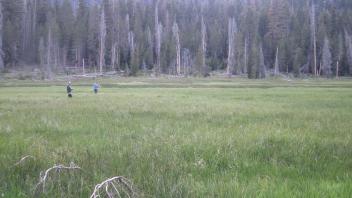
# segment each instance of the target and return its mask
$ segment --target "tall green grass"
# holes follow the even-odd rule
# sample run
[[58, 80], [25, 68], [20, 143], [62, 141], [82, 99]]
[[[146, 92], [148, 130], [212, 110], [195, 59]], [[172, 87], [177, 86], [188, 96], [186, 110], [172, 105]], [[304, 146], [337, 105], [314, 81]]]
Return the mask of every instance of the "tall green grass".
[[[300, 82], [292, 86], [280, 87], [281, 83], [271, 82], [269, 86], [259, 86], [266, 83], [257, 82], [255, 88], [247, 88], [244, 82], [240, 82], [241, 86], [236, 88], [236, 81], [218, 82], [209, 87], [209, 82], [173, 82], [173, 88], [149, 82], [149, 86], [141, 87], [139, 83], [126, 82], [126, 84], [112, 85], [102, 89], [100, 94], [94, 95], [88, 86], [76, 87], [73, 99], [68, 99], [65, 94], [65, 87], [44, 85], [37, 87], [8, 86], [0, 88], [0, 197], [24, 197], [33, 196], [33, 189], [38, 182], [40, 172], [56, 164], [68, 165], [71, 161], [82, 167], [83, 171], [65, 172], [54, 174], [47, 186], [46, 193], [41, 197], [88, 197], [96, 184], [109, 177], [121, 175], [130, 179], [138, 190], [141, 197], [347, 197], [352, 196], [352, 83], [333, 81], [315, 83], [313, 87], [308, 83]], [[24, 155], [33, 155], [35, 160], [30, 159], [17, 166], [12, 166]]]

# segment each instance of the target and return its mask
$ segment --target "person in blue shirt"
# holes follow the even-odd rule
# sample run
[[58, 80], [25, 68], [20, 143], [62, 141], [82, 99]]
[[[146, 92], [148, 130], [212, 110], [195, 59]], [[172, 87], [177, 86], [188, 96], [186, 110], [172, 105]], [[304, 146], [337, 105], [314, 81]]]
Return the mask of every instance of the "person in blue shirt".
[[95, 94], [97, 94], [100, 87], [98, 83], [95, 82], [92, 87], [93, 90]]

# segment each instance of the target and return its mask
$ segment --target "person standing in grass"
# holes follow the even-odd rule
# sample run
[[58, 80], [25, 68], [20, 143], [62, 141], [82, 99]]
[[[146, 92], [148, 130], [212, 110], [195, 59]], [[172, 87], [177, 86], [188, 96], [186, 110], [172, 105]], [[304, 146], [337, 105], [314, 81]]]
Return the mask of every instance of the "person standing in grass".
[[100, 85], [96, 82], [95, 82], [92, 87], [95, 94], [97, 94], [100, 87]]
[[73, 95], [72, 94], [73, 88], [71, 86], [71, 82], [68, 82], [67, 89], [67, 93], [69, 98], [72, 98]]

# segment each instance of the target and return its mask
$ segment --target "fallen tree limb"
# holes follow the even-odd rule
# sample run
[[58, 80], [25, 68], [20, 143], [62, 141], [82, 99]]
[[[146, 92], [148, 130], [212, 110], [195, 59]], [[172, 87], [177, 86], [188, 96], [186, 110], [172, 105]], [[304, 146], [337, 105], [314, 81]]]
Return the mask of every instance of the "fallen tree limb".
[[55, 165], [52, 167], [48, 169], [43, 173], [42, 171], [40, 174], [40, 178], [38, 183], [35, 188], [35, 193], [41, 186], [43, 194], [45, 191], [45, 185], [49, 177], [50, 172], [54, 171], [58, 173], [59, 173], [63, 170], [81, 170], [81, 168], [73, 163], [72, 161], [70, 164], [70, 166], [59, 165]]
[[121, 176], [117, 176], [106, 180], [96, 185], [93, 192], [90, 197], [91, 198], [97, 198], [101, 197], [101, 194], [105, 194], [110, 198], [122, 198], [121, 194], [123, 194], [129, 198], [136, 198], [137, 194], [133, 187], [132, 183], [127, 179], [126, 178]]
[[17, 162], [12, 166], [17, 166], [21, 164], [28, 159], [34, 159], [36, 158], [30, 155], [26, 155], [28, 156], [23, 157]]

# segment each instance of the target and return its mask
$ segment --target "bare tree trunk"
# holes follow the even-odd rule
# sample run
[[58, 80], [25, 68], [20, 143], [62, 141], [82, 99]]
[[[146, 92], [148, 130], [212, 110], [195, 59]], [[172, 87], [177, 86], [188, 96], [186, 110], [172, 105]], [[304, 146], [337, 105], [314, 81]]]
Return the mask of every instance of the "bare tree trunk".
[[294, 0], [291, 0], [290, 7], [289, 12], [290, 10], [290, 15], [292, 16], [295, 12], [294, 5], [293, 4]]
[[85, 59], [83, 57], [82, 62], [82, 68], [83, 72], [82, 70], [84, 76], [86, 74], [85, 69]]
[[329, 40], [327, 36], [325, 36], [323, 49], [322, 50], [322, 59], [320, 63], [319, 74], [320, 75], [322, 74], [327, 77], [331, 77], [332, 73], [332, 65], [333, 61], [332, 60], [332, 56], [330, 48], [330, 44]]
[[129, 33], [130, 35], [130, 16], [128, 13], [125, 17], [125, 21], [123, 29], [124, 29], [124, 36], [126, 36], [124, 40], [125, 40], [124, 45], [124, 49], [123, 47], [125, 58], [124, 56], [125, 64], [125, 70], [126, 74], [129, 74], [129, 63], [128, 61], [130, 57], [128, 55], [130, 52]]
[[352, 39], [348, 32], [345, 29], [345, 38], [346, 54], [349, 66], [349, 72], [352, 76]]
[[117, 50], [118, 46], [116, 41], [115, 43], [113, 43], [111, 51], [111, 61], [112, 69], [115, 70], [117, 69], [116, 64], [118, 61], [118, 54]]
[[125, 27], [124, 27], [126, 31], [127, 29], [127, 36], [130, 30], [130, 17], [128, 13], [125, 18]]
[[47, 61], [46, 67], [47, 77], [50, 79], [52, 79], [51, 61], [51, 56], [52, 40], [52, 31], [50, 27], [49, 28], [48, 32], [47, 45], [47, 58], [46, 63]]
[[317, 75], [317, 50], [316, 47], [317, 49], [316, 42], [316, 36], [314, 36], [314, 67], [315, 75]]
[[[148, 59], [146, 64], [149, 66], [152, 66], [154, 63], [154, 55], [153, 48], [154, 46], [153, 41], [153, 37], [149, 26], [148, 25], [147, 32], [147, 45], [148, 43], [147, 52], [147, 59]], [[146, 68], [147, 70], [147, 67]]]
[[132, 59], [133, 54], [134, 56], [135, 47], [134, 38], [134, 34], [131, 30], [128, 35], [129, 51], [130, 51], [131, 59]]
[[266, 69], [263, 50], [262, 44], [260, 44], [259, 49], [259, 70], [260, 78], [266, 78]]
[[237, 30], [236, 23], [234, 18], [230, 18], [229, 20], [228, 29], [228, 54], [227, 71], [226, 73], [230, 78], [234, 69], [235, 61], [235, 35]]
[[245, 40], [244, 51], [244, 64], [243, 73], [245, 74], [247, 73], [248, 61], [248, 40], [246, 36]]
[[67, 49], [65, 46], [62, 50], [63, 65], [65, 68], [67, 65]]
[[161, 40], [162, 28], [162, 24], [160, 24], [158, 25], [157, 38], [157, 65], [156, 72], [158, 76], [161, 72]]
[[104, 8], [102, 8], [102, 11], [100, 21], [100, 45], [99, 60], [100, 74], [104, 73], [103, 72], [103, 67], [105, 63], [105, 46], [106, 32], [106, 28], [105, 17]]
[[55, 68], [57, 69], [59, 63], [58, 62], [58, 56], [59, 58], [58, 54], [59, 48], [58, 50], [57, 44], [56, 42], [55, 48], [54, 55], [55, 53], [54, 60]]
[[33, 14], [32, 27], [32, 37], [31, 46], [33, 49], [36, 45], [35, 43], [35, 39], [34, 39], [36, 34], [37, 24], [37, 0], [34, 0], [34, 6], [33, 6], [34, 8], [32, 14]]
[[62, 63], [60, 57], [61, 57], [61, 53], [59, 52], [61, 52], [60, 47], [57, 47], [56, 51], [57, 65], [57, 66], [62, 65]]
[[45, 51], [44, 40], [42, 36], [39, 40], [39, 47], [38, 51], [40, 60], [40, 66], [42, 70], [44, 63], [45, 65], [45, 55], [44, 57]]
[[119, 41], [118, 43], [119, 37], [119, 19], [118, 21], [119, 16], [118, 9], [118, 5], [116, 0], [112, 0], [111, 5], [112, 3], [112, 11], [113, 35], [112, 40], [111, 61], [112, 69], [114, 70], [118, 70], [119, 68], [119, 46]]
[[336, 78], [339, 78], [339, 61], [337, 61], [336, 68]]
[[182, 56], [182, 63], [185, 76], [189, 75], [190, 73], [191, 60], [189, 59], [191, 59], [190, 56], [190, 51], [187, 49], [183, 49]]
[[128, 36], [129, 48], [130, 59], [129, 62], [129, 67], [128, 74], [131, 75], [135, 75], [137, 71], [139, 66], [138, 63], [137, 58], [138, 60], [138, 48], [136, 46], [135, 40], [135, 36], [133, 31], [130, 31]]
[[279, 53], [279, 48], [277, 48], [275, 61], [274, 70], [274, 75], [277, 76], [278, 75], [280, 71], [279, 70], [279, 57], [278, 59]]
[[159, 7], [158, 9], [159, 4], [159, 0], [157, 0], [155, 10], [155, 38], [156, 42], [155, 46], [156, 52], [156, 68], [154, 68], [155, 72], [155, 74], [157, 77], [160, 73], [161, 69], [161, 62], [160, 58], [161, 58], [160, 54], [161, 46], [161, 34], [162, 26], [159, 22]]
[[317, 76], [317, 49], [316, 32], [316, 18], [315, 7], [314, 2], [311, 7], [311, 11], [310, 15], [311, 21], [311, 36], [313, 40], [313, 45], [314, 61], [314, 75]]
[[78, 48], [76, 48], [75, 51], [75, 67], [78, 67], [79, 62], [80, 58], [78, 57], [80, 57]]
[[27, 17], [28, 10], [27, 12], [27, 0], [23, 0], [23, 5], [22, 22], [22, 46], [21, 44], [22, 55], [24, 55], [25, 54], [26, 44], [28, 40], [27, 35], [28, 37], [28, 27], [27, 29], [29, 23], [31, 22], [27, 20], [31, 20], [29, 19], [31, 18]]
[[201, 39], [202, 37], [201, 43], [202, 47], [201, 45], [202, 53], [202, 72], [204, 76], [207, 75], [208, 70], [207, 72], [206, 59], [207, 50], [206, 35], [206, 25], [204, 21], [204, 17], [202, 15], [201, 22]]
[[176, 67], [177, 75], [181, 75], [181, 50], [179, 34], [179, 28], [177, 23], [175, 22], [173, 26], [173, 32], [175, 40], [176, 46]]
[[0, 0], [0, 71], [4, 69], [4, 59], [3, 61], [4, 53], [2, 48], [3, 46], [3, 39], [2, 41], [3, 35], [3, 18], [2, 7], [2, 3]]
[[36, 34], [36, 21], [35, 23], [36, 17], [36, 0], [24, 0], [23, 3], [23, 7], [22, 22], [23, 20], [22, 29], [22, 49], [21, 47], [22, 52], [22, 56], [23, 58], [31, 61], [36, 57], [33, 56], [37, 55], [37, 51], [33, 51], [32, 49], [37, 48], [35, 36]]

